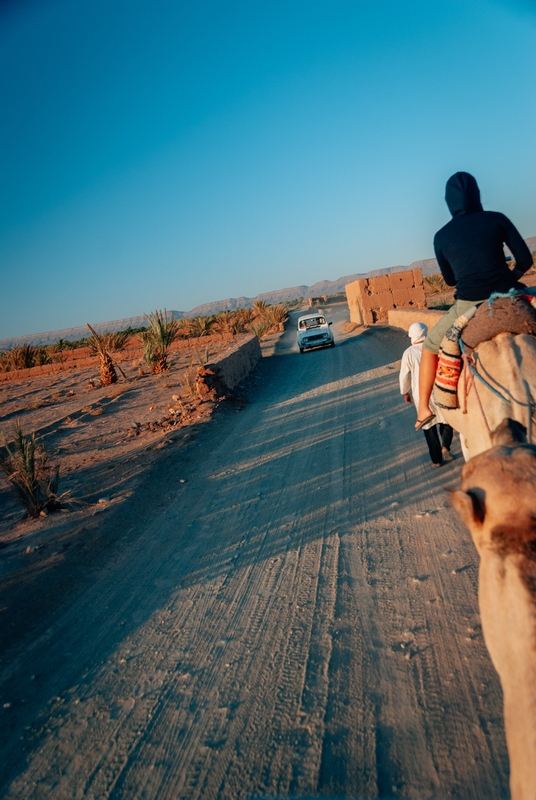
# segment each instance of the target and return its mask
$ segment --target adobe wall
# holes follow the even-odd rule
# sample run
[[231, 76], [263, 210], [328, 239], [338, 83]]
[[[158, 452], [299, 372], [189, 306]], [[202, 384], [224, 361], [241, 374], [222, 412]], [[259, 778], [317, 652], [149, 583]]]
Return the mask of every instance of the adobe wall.
[[402, 309], [393, 309], [388, 312], [388, 322], [390, 326], [400, 328], [407, 332], [410, 325], [414, 322], [422, 322], [426, 324], [430, 330], [446, 312], [430, 309], [418, 309], [404, 308]]
[[421, 269], [414, 269], [366, 279], [357, 280], [345, 285], [347, 300], [350, 311], [350, 320], [360, 325], [370, 325], [380, 322], [388, 322], [389, 311], [400, 308], [424, 309], [426, 305]]

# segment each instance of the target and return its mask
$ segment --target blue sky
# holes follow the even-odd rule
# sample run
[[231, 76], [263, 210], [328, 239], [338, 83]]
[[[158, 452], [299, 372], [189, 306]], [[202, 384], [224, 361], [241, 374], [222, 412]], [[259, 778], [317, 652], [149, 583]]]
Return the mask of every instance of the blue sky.
[[432, 235], [450, 218], [443, 198], [446, 179], [458, 169], [472, 172], [480, 184], [484, 207], [508, 214], [525, 237], [536, 234], [536, 120], [534, 51], [536, 16], [535, 2], [490, 0], [392, 0], [192, 1], [162, 0], [10, 0], [0, 10], [0, 338], [122, 318], [163, 307], [187, 310], [203, 302], [329, 279], [433, 256]]

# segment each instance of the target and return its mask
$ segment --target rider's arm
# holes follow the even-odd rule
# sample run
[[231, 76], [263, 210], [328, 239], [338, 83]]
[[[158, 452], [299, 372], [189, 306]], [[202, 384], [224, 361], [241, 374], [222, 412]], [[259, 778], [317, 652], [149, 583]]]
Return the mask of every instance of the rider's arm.
[[514, 258], [516, 265], [513, 271], [514, 277], [519, 278], [532, 266], [533, 262], [532, 255], [527, 245], [511, 221], [506, 216], [502, 215], [504, 234], [503, 240], [510, 250]]
[[448, 286], [456, 286], [456, 279], [449, 263], [437, 247], [435, 250], [436, 257], [443, 277], [445, 281]]

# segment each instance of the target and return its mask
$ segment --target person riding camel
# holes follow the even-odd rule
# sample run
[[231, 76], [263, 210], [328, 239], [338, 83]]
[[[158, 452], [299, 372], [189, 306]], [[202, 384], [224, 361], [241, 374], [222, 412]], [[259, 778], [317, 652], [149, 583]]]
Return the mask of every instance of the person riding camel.
[[[438, 355], [442, 339], [457, 318], [472, 307], [486, 301], [493, 292], [507, 293], [511, 288], [525, 288], [517, 281], [532, 265], [532, 256], [527, 245], [511, 221], [502, 213], [483, 210], [480, 199], [480, 192], [475, 178], [467, 172], [458, 172], [447, 180], [445, 199], [453, 218], [434, 236], [434, 250], [443, 278], [448, 285], [456, 287], [455, 302], [452, 307], [429, 332], [424, 342], [419, 374], [419, 404], [415, 429], [420, 429], [432, 421], [435, 416], [430, 408], [430, 400], [438, 362]], [[516, 262], [514, 270], [508, 268], [503, 248], [504, 243], [508, 246]]]

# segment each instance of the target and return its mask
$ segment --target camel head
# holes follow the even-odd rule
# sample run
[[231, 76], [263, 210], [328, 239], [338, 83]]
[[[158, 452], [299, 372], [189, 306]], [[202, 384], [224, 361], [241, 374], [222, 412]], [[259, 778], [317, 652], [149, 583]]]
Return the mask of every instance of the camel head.
[[506, 418], [492, 434], [493, 447], [468, 461], [463, 468], [461, 489], [449, 492], [451, 503], [469, 530], [479, 552], [488, 547], [500, 553], [521, 552], [528, 549], [536, 551], [536, 447], [526, 443], [524, 426]]

